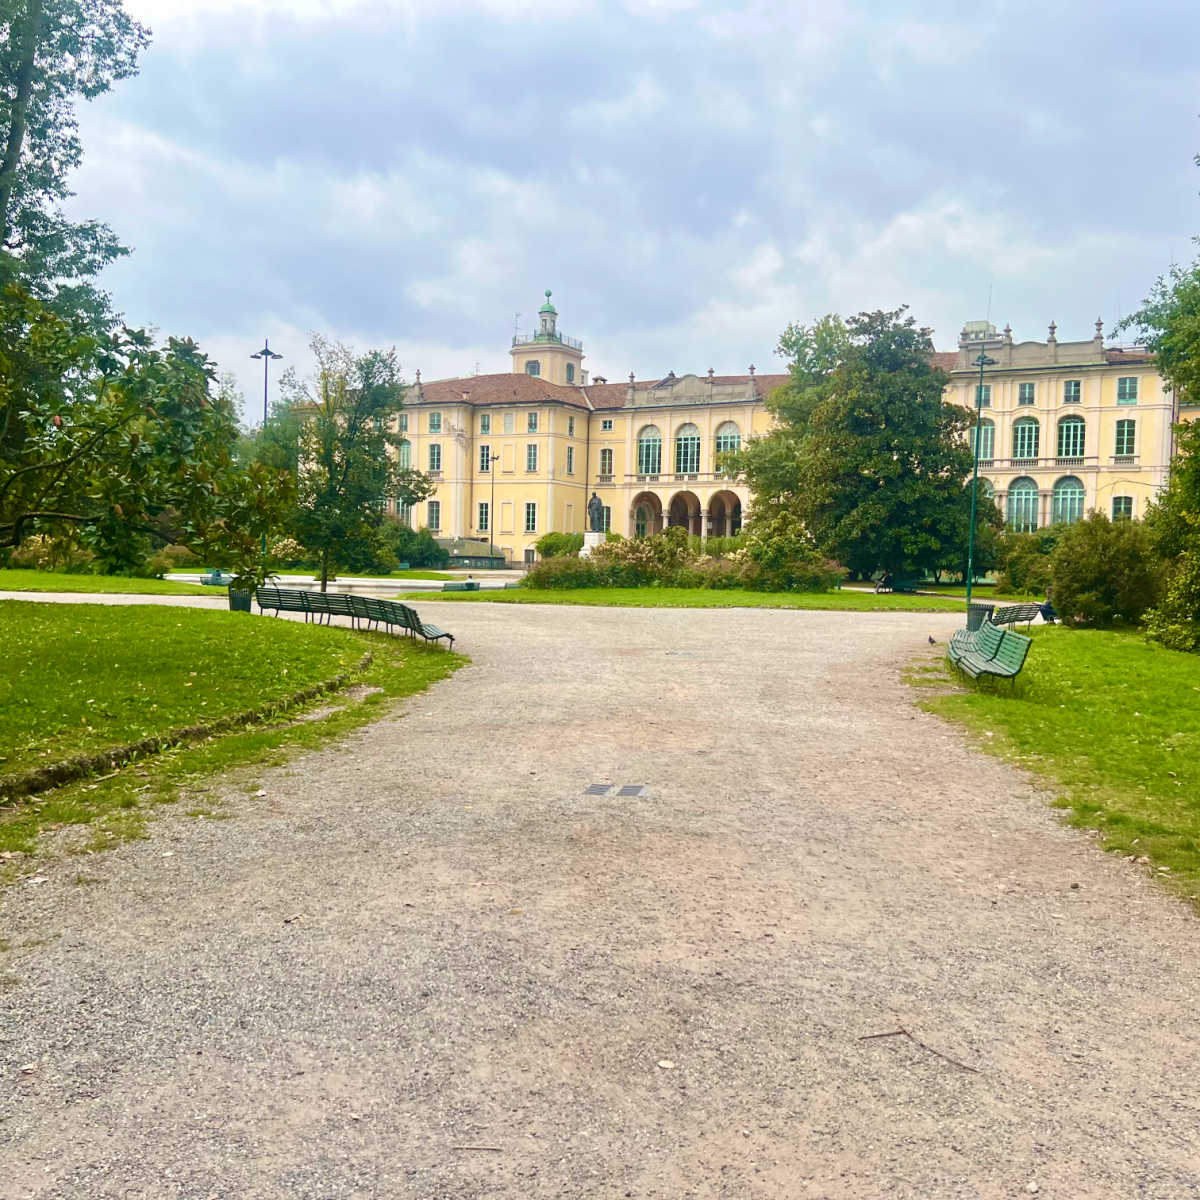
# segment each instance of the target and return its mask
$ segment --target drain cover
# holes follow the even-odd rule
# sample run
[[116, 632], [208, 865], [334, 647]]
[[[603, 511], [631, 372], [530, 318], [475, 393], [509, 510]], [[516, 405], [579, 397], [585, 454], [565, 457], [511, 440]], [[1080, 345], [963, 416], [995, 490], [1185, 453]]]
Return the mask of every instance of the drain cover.
[[603, 796], [608, 794], [612, 790], [612, 785], [606, 784], [590, 784], [584, 791], [584, 795], [595, 796]]
[[[644, 796], [647, 792], [647, 785], [631, 785], [625, 784], [617, 788], [615, 795], [625, 797]], [[593, 783], [586, 787], [583, 794], [589, 796], [606, 796], [613, 792], [614, 784]]]
[[616, 793], [619, 796], [644, 796], [647, 788], [643, 785], [622, 785]]

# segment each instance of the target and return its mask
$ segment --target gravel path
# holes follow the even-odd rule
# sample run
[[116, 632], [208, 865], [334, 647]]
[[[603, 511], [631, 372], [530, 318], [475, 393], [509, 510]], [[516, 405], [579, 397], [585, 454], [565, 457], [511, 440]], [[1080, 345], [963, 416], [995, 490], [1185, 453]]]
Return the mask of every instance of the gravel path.
[[[262, 775], [265, 799], [230, 791], [231, 821], [202, 821], [165, 811], [146, 840], [94, 859], [63, 861], [0, 897], [8, 953], [0, 959], [0, 1194], [4, 1197], [781, 1197], [1194, 1197], [1200, 1190], [1196, 1046], [1200, 956], [1196, 920], [1141, 875], [1065, 827], [1019, 773], [967, 748], [959, 732], [914, 709], [898, 672], [954, 624], [952, 615], [572, 608], [428, 604], [420, 611], [456, 632], [474, 664], [351, 739]], [[645, 795], [584, 795], [592, 782], [646, 786]]]

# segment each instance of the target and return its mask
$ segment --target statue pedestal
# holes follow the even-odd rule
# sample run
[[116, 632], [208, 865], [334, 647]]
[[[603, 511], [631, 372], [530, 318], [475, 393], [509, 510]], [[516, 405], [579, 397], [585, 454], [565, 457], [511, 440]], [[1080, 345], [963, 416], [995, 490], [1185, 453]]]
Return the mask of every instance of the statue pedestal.
[[583, 533], [584, 543], [579, 553], [579, 558], [584, 558], [589, 557], [595, 547], [604, 543], [606, 539], [605, 533], [601, 531], [587, 531]]

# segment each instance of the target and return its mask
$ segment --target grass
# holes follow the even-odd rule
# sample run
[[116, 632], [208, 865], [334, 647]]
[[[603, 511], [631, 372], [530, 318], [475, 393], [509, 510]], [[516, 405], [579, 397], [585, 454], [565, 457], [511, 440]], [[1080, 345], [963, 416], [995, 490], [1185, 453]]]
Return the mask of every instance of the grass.
[[[386, 702], [420, 692], [467, 661], [463, 656], [387, 634], [362, 632], [218, 612], [130, 607], [97, 613], [130, 620], [120, 641], [107, 640], [108, 654], [97, 653], [92, 663], [107, 672], [103, 698], [76, 694], [80, 668], [63, 676], [66, 685], [51, 689], [62, 708], [46, 712], [58, 735], [51, 753], [79, 749], [74, 743], [76, 727], [84, 731], [100, 706], [112, 714], [109, 736], [119, 740], [152, 719], [164, 728], [209, 719], [220, 703], [226, 712], [257, 706], [272, 695], [287, 695], [310, 683], [353, 667], [369, 649], [373, 662], [353, 680], [374, 690], [357, 702], [335, 695], [320, 697], [274, 723], [250, 726], [195, 744], [182, 744], [105, 777], [68, 785], [0, 807], [0, 852], [35, 854], [44, 831], [90, 824], [90, 834], [73, 840], [79, 854], [101, 850], [123, 839], [143, 836], [148, 817], [157, 805], [187, 796], [189, 814], [207, 820], [231, 815], [213, 797], [214, 788], [228, 785], [228, 772], [242, 770], [247, 780], [264, 766], [280, 763], [298, 751], [313, 748], [381, 716]], [[143, 618], [162, 615], [174, 627], [133, 638]], [[75, 641], [83, 606], [59, 609], [67, 618], [65, 639]], [[48, 727], [27, 737], [23, 757], [50, 740]], [[19, 858], [0, 861], [0, 880], [23, 872]], [[191, 677], [188, 654], [202, 656], [209, 669]], [[48, 607], [9, 602], [0, 606], [0, 620], [8, 620], [12, 608]], [[297, 721], [293, 718], [318, 708], [332, 710], [317, 720]], [[0, 713], [11, 726], [10, 704], [0, 701]], [[216, 679], [215, 654], [220, 653], [224, 680]], [[81, 702], [86, 713], [73, 720]]]
[[[389, 572], [379, 572], [357, 573], [342, 571], [337, 571], [330, 581], [335, 583], [337, 579], [409, 579], [432, 580], [451, 580], [459, 578], [459, 575], [436, 570], [421, 568], [414, 568]], [[319, 582], [319, 572], [313, 572], [305, 568], [278, 568], [277, 575], [310, 578]]]
[[[470, 593], [437, 593], [438, 601], [488, 603], [568, 605], [615, 607], [716, 608], [777, 608], [846, 611], [897, 611], [962, 612], [962, 604], [936, 597], [884, 594], [846, 590], [823, 593], [760, 592], [737, 589], [721, 589], [649, 587], [645, 588], [594, 588], [563, 590], [539, 590], [533, 589], [489, 590]], [[432, 599], [428, 593], [406, 596], [415, 603]]]
[[167, 595], [224, 595], [224, 589], [158, 579], [149, 579], [83, 574], [71, 574], [30, 570], [0, 569], [0, 591], [9, 591]]
[[992, 684], [927, 698], [924, 707], [966, 724], [986, 748], [1011, 758], [1048, 781], [1059, 794], [1058, 804], [1070, 811], [1071, 824], [1098, 831], [1107, 850], [1148, 858], [1169, 887], [1192, 900], [1200, 899], [1200, 656], [1173, 652], [1148, 643], [1136, 634], [1063, 629], [1059, 627], [1033, 629], [1034, 647], [1011, 695], [1007, 684]]

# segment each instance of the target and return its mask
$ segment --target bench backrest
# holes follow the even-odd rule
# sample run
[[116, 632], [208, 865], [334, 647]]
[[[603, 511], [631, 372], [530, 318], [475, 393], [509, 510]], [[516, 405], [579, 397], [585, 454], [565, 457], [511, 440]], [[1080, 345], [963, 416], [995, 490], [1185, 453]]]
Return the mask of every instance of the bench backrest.
[[993, 661], [1015, 674], [1022, 666], [1027, 656], [1032, 640], [1024, 635], [1010, 631], [1005, 631], [1002, 636], [1001, 644], [993, 657]]
[[280, 589], [272, 587], [261, 587], [256, 590], [256, 599], [261, 607], [274, 608], [278, 608], [281, 601], [281, 593]]
[[985, 620], [981, 625], [977, 633], [973, 652], [980, 657], [989, 660], [993, 658], [999, 649], [1005, 633], [989, 622]]
[[992, 623], [998, 626], [1022, 622], [1030, 622], [1036, 617], [1040, 615], [1042, 605], [1034, 603], [997, 607], [991, 617]]
[[404, 626], [418, 633], [422, 632], [422, 623], [417, 613], [411, 608], [397, 602], [396, 607], [401, 610]]

